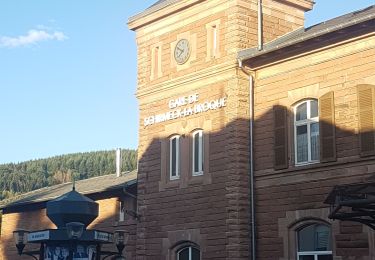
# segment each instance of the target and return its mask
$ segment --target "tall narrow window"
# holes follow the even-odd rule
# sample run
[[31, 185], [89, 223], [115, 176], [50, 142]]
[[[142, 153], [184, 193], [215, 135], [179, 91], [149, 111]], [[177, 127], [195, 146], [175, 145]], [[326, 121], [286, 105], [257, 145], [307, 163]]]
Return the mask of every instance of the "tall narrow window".
[[295, 106], [294, 112], [295, 116], [294, 119], [295, 147], [295, 158], [296, 164], [301, 164], [317, 162], [319, 161], [320, 152], [319, 148], [320, 144], [319, 135], [319, 125], [318, 108], [318, 104], [317, 100], [307, 100]]
[[171, 180], [178, 179], [180, 175], [180, 136], [173, 136], [170, 140], [170, 152], [169, 156], [170, 162], [170, 178]]
[[204, 152], [203, 151], [203, 132], [202, 130], [198, 130], [194, 132], [193, 131], [192, 140], [193, 143], [192, 148], [193, 153], [192, 156], [193, 160], [192, 161], [192, 165], [193, 173], [192, 171], [193, 176], [202, 175], [203, 173]]
[[153, 59], [154, 60], [153, 65], [153, 78], [157, 78], [159, 73], [159, 46], [158, 46], [154, 48], [154, 52]]
[[206, 24], [207, 40], [207, 54], [206, 59], [207, 61], [215, 58], [219, 58], [220, 56], [220, 20], [216, 20]]
[[214, 25], [212, 27], [212, 56], [215, 57], [217, 52], [217, 45], [218, 47], [217, 38], [218, 38], [217, 35], [218, 31], [217, 33], [217, 27], [218, 26]]
[[182, 249], [177, 252], [177, 260], [200, 260], [200, 251], [196, 248], [190, 246]]
[[298, 240], [298, 250], [297, 252], [298, 260], [332, 260], [331, 232], [330, 227], [322, 224], [313, 224], [303, 228], [297, 232]]

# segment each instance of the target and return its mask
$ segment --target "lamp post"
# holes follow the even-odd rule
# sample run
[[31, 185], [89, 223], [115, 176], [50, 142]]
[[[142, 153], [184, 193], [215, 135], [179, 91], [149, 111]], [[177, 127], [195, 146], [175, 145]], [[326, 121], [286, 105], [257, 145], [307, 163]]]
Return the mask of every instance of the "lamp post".
[[103, 251], [102, 250], [101, 255], [106, 255], [103, 259], [103, 260], [111, 256], [116, 256], [112, 259], [115, 260], [125, 260], [125, 258], [123, 255], [123, 251], [127, 242], [128, 238], [128, 234], [126, 231], [122, 230], [117, 230], [115, 231], [114, 232], [114, 244], [115, 244], [118, 251], [119, 252]]
[[14, 231], [13, 230], [13, 235], [16, 245], [17, 251], [19, 255], [23, 255], [22, 254], [30, 256], [37, 260], [35, 254], [37, 254], [41, 251], [23, 251], [28, 241], [28, 235], [30, 232], [25, 230], [19, 229]]
[[[91, 229], [86, 228], [98, 215], [98, 203], [97, 203], [75, 191], [74, 187], [73, 190], [65, 194], [54, 200], [47, 202], [47, 215], [50, 219], [57, 227], [57, 229], [50, 229], [34, 231], [28, 231], [20, 229], [13, 232], [18, 254], [30, 256], [37, 260], [52, 259], [52, 255], [61, 259], [72, 260], [76, 258], [91, 260], [99, 260], [101, 255], [106, 257], [112, 256], [116, 257], [113, 259], [122, 260], [126, 259], [122, 256], [128, 237], [124, 230], [118, 230], [113, 233], [109, 232]], [[114, 244], [118, 251], [100, 251], [102, 244]], [[40, 244], [40, 250], [34, 251], [24, 251], [26, 244]]]

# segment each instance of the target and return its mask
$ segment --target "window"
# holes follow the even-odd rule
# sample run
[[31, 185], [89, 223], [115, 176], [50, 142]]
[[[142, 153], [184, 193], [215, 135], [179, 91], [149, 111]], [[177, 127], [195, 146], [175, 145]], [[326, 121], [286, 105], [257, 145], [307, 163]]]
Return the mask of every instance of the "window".
[[180, 136], [172, 136], [174, 137], [170, 138], [170, 144], [169, 151], [170, 149], [169, 157], [170, 165], [169, 163], [170, 171], [170, 180], [179, 179], [180, 173]]
[[219, 58], [220, 56], [220, 29], [219, 24], [220, 26], [220, 20], [217, 20], [206, 24], [207, 36], [207, 52], [206, 61], [210, 60], [214, 58]]
[[193, 171], [192, 172], [193, 176], [202, 175], [203, 173], [203, 166], [204, 158], [203, 160], [204, 155], [203, 150], [203, 132], [202, 130], [198, 130], [194, 132], [193, 131], [193, 135], [192, 142], [193, 142], [192, 147], [192, 167]]
[[197, 248], [190, 246], [182, 249], [177, 252], [177, 260], [200, 260], [200, 252]]
[[159, 69], [159, 47], [155, 47], [154, 52], [154, 62], [153, 66], [154, 72], [153, 70], [154, 74], [155, 79], [158, 75]]
[[151, 72], [150, 79], [153, 80], [158, 78], [162, 76], [161, 64], [161, 60], [162, 44], [160, 43], [157, 44], [159, 45], [152, 46], [151, 49]]
[[322, 224], [313, 224], [304, 227], [297, 232], [298, 240], [298, 253], [297, 251], [298, 260], [332, 260], [331, 235], [330, 227]]
[[217, 52], [217, 25], [213, 25], [212, 28], [212, 56], [215, 57]]
[[320, 151], [319, 127], [318, 106], [318, 100], [306, 100], [294, 107], [294, 122], [295, 144], [295, 158], [296, 164], [303, 164], [317, 162], [319, 161]]

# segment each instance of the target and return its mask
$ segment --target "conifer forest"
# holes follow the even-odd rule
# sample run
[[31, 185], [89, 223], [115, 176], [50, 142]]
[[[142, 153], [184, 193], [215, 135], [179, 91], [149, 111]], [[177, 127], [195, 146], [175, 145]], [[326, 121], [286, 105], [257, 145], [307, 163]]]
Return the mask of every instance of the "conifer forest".
[[[78, 180], [115, 173], [115, 150], [110, 151], [99, 151], [82, 153], [78, 153], [56, 156], [44, 159], [40, 159], [17, 163], [0, 164], [0, 200], [10, 198], [18, 194], [27, 192], [44, 187], [72, 181], [72, 179]], [[121, 169], [122, 172], [129, 171], [136, 169], [137, 163], [137, 150], [123, 149], [121, 151], [122, 158]]]

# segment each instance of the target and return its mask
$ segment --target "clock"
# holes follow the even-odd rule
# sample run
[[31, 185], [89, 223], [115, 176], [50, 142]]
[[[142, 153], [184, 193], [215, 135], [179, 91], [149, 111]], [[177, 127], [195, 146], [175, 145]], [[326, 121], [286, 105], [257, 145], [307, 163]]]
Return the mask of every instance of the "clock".
[[182, 39], [178, 41], [175, 47], [174, 53], [174, 57], [177, 63], [178, 64], [180, 65], [185, 63], [189, 58], [190, 54], [190, 45], [188, 40], [186, 39]]

